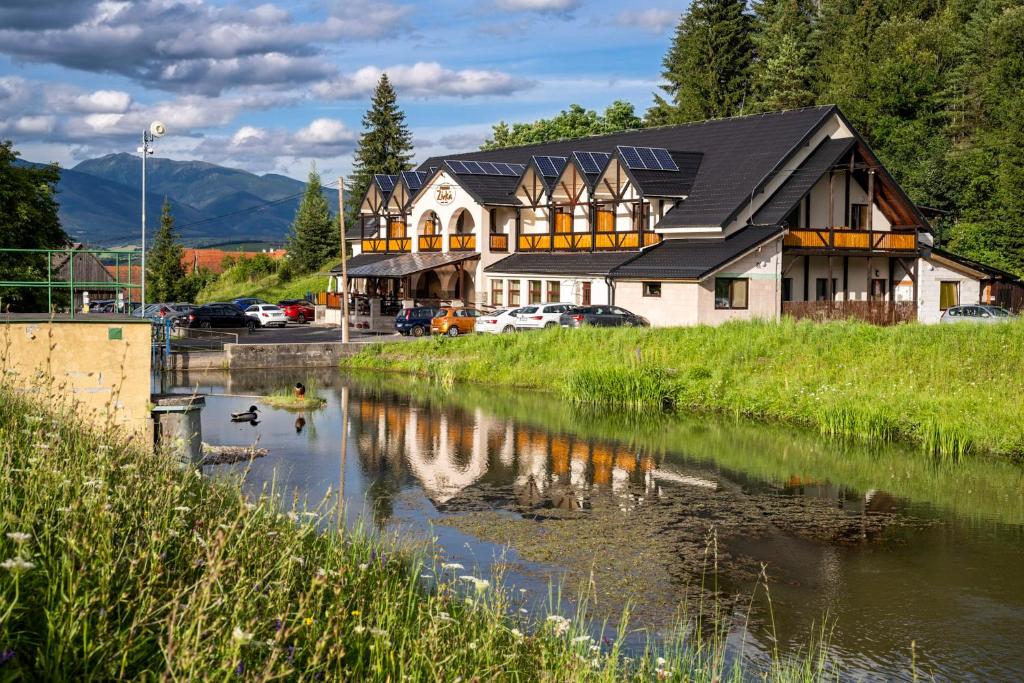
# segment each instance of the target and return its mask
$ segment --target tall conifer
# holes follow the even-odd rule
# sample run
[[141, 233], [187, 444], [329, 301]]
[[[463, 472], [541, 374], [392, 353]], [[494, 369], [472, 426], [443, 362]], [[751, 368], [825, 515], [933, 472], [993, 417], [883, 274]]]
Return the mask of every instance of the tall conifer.
[[745, 0], [694, 0], [678, 25], [672, 45], [663, 61], [664, 95], [655, 95], [655, 105], [646, 115], [649, 124], [675, 123], [736, 115], [742, 112], [748, 92], [749, 71], [753, 54], [752, 19], [746, 12]]
[[363, 130], [355, 157], [353, 177], [351, 181], [351, 198], [356, 202], [363, 196], [369, 187], [374, 174], [397, 174], [411, 169], [412, 149], [412, 138], [405, 121], [405, 115], [397, 105], [397, 95], [387, 75], [383, 74], [380, 78], [371, 101], [371, 106], [362, 119]]
[[315, 167], [310, 170], [305, 194], [297, 210], [295, 218], [292, 224], [287, 246], [289, 263], [300, 273], [313, 272], [330, 259], [338, 257], [340, 244], [339, 233], [322, 191], [321, 178]]
[[815, 94], [812, 88], [815, 77], [812, 33], [815, 10], [813, 0], [761, 0], [754, 4], [756, 27], [753, 38], [757, 57], [751, 70], [751, 88], [752, 110], [767, 111], [805, 107], [815, 103]]
[[147, 256], [147, 298], [155, 302], [172, 302], [184, 297], [180, 295], [183, 290], [186, 272], [182, 263], [183, 247], [179, 242], [174, 227], [174, 220], [171, 210], [169, 200], [165, 198], [162, 207], [160, 227], [154, 239], [154, 243]]

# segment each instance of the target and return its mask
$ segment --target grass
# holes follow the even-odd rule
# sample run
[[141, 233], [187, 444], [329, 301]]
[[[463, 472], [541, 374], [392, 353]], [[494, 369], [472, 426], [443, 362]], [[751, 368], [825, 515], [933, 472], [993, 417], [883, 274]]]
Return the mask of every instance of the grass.
[[320, 409], [327, 401], [318, 393], [315, 381], [310, 378], [305, 381], [305, 392], [302, 398], [296, 396], [293, 388], [289, 387], [278, 389], [272, 394], [262, 398], [263, 403], [272, 407], [290, 410]]
[[906, 441], [939, 458], [955, 462], [970, 453], [987, 453], [1014, 458], [1024, 457], [1024, 404], [1014, 398], [1024, 393], [1024, 322], [1000, 325], [909, 325], [878, 327], [856, 322], [817, 323], [786, 320], [779, 322], [742, 322], [713, 327], [661, 329], [616, 329], [550, 330], [525, 334], [426, 340], [411, 344], [370, 345], [354, 357], [343, 360], [343, 367], [413, 373], [449, 386], [457, 381], [545, 390], [575, 404], [611, 406], [648, 412], [664, 409], [706, 411], [811, 427], [831, 436], [877, 441]]
[[694, 629], [695, 620], [682, 623], [679, 637], [629, 659], [622, 650], [622, 639], [591, 642], [582, 619], [540, 615], [524, 621], [506, 591], [457, 567], [444, 567], [432, 549], [402, 548], [359, 527], [343, 532], [329, 522], [330, 508], [283, 510], [273, 491], [247, 502], [235, 481], [210, 481], [109, 431], [91, 431], [65, 406], [44, 407], [0, 385], [0, 634], [0, 674], [6, 680], [170, 679], [175, 680], [416, 680], [611, 681], [619, 680], [740, 681], [763, 675], [777, 681], [810, 681], [836, 677], [823, 640], [817, 639], [803, 656], [790, 661], [772, 653], [760, 663], [724, 660], [726, 625]]
[[198, 304], [218, 301], [228, 301], [242, 297], [257, 297], [272, 303], [285, 299], [305, 298], [309, 292], [316, 293], [325, 289], [328, 281], [329, 273], [324, 271], [300, 276], [282, 283], [277, 273], [270, 274], [252, 281], [234, 282], [227, 278], [221, 277], [202, 290], [197, 297]]

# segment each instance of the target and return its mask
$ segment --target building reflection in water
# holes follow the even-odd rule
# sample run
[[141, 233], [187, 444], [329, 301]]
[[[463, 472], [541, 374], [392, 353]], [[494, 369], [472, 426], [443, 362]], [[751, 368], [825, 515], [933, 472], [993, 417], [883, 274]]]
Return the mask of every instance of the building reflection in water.
[[662, 493], [658, 481], [664, 479], [716, 489], [717, 483], [657, 470], [653, 458], [627, 446], [548, 432], [489, 415], [479, 408], [471, 411], [415, 404], [367, 395], [352, 396], [351, 417], [361, 464], [370, 473], [392, 475], [396, 478], [413, 477], [438, 509], [468, 504], [482, 495], [490, 508], [497, 502], [512, 509], [550, 508], [577, 510], [592, 507], [599, 492], [625, 512]]

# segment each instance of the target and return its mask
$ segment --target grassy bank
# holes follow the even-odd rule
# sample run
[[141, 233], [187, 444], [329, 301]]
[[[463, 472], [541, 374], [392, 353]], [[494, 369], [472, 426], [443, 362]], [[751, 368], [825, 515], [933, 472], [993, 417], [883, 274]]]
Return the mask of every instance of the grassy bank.
[[197, 302], [204, 303], [219, 301], [227, 301], [242, 297], [258, 297], [272, 303], [285, 299], [305, 298], [308, 292], [317, 292], [325, 290], [329, 275], [329, 264], [319, 272], [294, 277], [282, 276], [279, 272], [257, 273], [251, 276], [240, 277], [237, 272], [233, 272], [237, 266], [227, 270], [197, 295]]
[[0, 505], [0, 616], [0, 670], [5, 680], [173, 679], [178, 680], [559, 680], [743, 680], [763, 674], [773, 680], [820, 681], [830, 667], [821, 648], [814, 648], [803, 661], [766, 661], [763, 671], [741, 671], [724, 663], [722, 631], [679, 639], [662, 650], [631, 660], [622, 655], [619, 641], [593, 642], [582, 631], [581, 621], [541, 615], [528, 622], [508, 615], [518, 613], [505, 592], [458, 567], [437, 567], [425, 551], [401, 550], [360, 530], [338, 534], [317, 511], [294, 510], [285, 515], [271, 496], [247, 503], [233, 483], [214, 483], [116, 439], [116, 433], [100, 434], [84, 429], [77, 417], [57, 409], [46, 410], [0, 387]]
[[551, 391], [572, 402], [601, 404], [649, 411], [665, 408], [719, 412], [813, 427], [828, 435], [888, 441], [904, 440], [940, 457], [956, 459], [972, 452], [1024, 457], [1024, 406], [1014, 398], [1024, 394], [1024, 323], [997, 325], [909, 325], [883, 328], [852, 322], [821, 324], [787, 321], [779, 323], [734, 323], [715, 328], [554, 330], [505, 336], [478, 335], [454, 340], [437, 338], [414, 344], [373, 345], [342, 363], [353, 368], [410, 372], [444, 383], [463, 381]]

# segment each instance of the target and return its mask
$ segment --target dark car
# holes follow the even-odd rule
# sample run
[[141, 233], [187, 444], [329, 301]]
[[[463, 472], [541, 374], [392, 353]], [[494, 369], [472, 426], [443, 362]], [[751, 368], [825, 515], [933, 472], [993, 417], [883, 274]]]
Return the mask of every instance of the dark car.
[[217, 327], [224, 328], [247, 328], [252, 332], [258, 325], [256, 320], [248, 316], [240, 309], [232, 303], [211, 303], [196, 308], [187, 315], [187, 327], [208, 329]]
[[417, 337], [423, 336], [429, 332], [430, 328], [431, 319], [439, 313], [440, 309], [435, 307], [419, 307], [415, 308], [405, 308], [395, 317], [395, 326], [397, 331], [404, 336], [411, 335]]
[[242, 311], [255, 304], [265, 304], [270, 302], [254, 297], [245, 297], [232, 300], [231, 303], [238, 307]]
[[599, 305], [595, 306], [580, 306], [574, 307], [562, 314], [559, 319], [559, 324], [563, 327], [602, 326], [613, 327], [617, 326], [634, 327], [648, 327], [650, 323], [646, 319], [631, 312], [616, 306]]
[[280, 301], [276, 304], [283, 310], [288, 320], [297, 322], [301, 324], [315, 320], [315, 312], [314, 305], [307, 300], [301, 299], [289, 299]]

